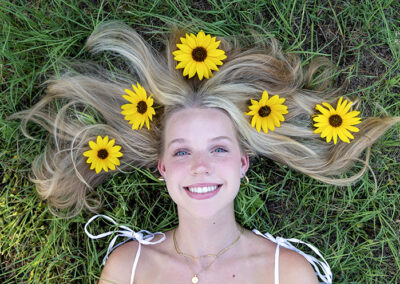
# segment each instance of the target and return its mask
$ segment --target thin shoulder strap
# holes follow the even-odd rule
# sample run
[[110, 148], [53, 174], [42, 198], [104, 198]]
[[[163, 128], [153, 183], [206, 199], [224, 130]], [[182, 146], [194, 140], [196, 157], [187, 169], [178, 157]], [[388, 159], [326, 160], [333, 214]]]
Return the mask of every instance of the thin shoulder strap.
[[[95, 215], [87, 222], [84, 228], [85, 232], [89, 238], [94, 239], [98, 239], [106, 237], [115, 233], [116, 234], [110, 243], [108, 247], [107, 252], [103, 260], [102, 265], [104, 265], [109, 255], [114, 249], [130, 240], [134, 240], [138, 241], [138, 248], [132, 268], [130, 283], [133, 284], [135, 273], [139, 258], [141, 250], [141, 245], [152, 245], [160, 243], [166, 239], [165, 234], [160, 232], [152, 233], [146, 230], [142, 230], [138, 232], [134, 231], [128, 227], [120, 225], [113, 219], [105, 215]], [[121, 229], [119, 230], [106, 232], [97, 235], [93, 235], [88, 232], [88, 227], [91, 222], [98, 218], [102, 218], [106, 219], [116, 225]], [[115, 244], [118, 237], [123, 237], [127, 239]], [[152, 241], [156, 235], [160, 235], [163, 237], [156, 241]]]
[[[290, 249], [297, 252], [303, 256], [313, 266], [315, 271], [318, 276], [323, 282], [320, 283], [332, 284], [332, 273], [329, 265], [317, 248], [312, 245], [302, 241], [294, 238], [286, 239], [279, 237], [274, 238], [270, 233], [263, 234], [258, 231], [259, 230], [254, 229], [253, 230], [254, 233], [263, 237], [277, 244], [277, 247], [275, 253], [275, 284], [279, 284], [279, 250], [280, 246]], [[317, 254], [322, 260], [321, 261], [310, 255], [303, 252], [292, 245], [291, 243], [297, 243], [304, 244]]]

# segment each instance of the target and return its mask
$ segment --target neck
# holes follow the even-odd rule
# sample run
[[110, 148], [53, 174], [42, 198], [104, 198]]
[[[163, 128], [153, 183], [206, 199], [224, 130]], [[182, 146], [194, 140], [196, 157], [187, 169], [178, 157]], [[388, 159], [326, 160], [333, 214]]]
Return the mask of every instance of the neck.
[[176, 238], [179, 248], [182, 252], [196, 257], [207, 254], [215, 254], [230, 245], [238, 236], [240, 232], [240, 225], [236, 223], [233, 207], [232, 210], [227, 210], [223, 213], [209, 218], [195, 218], [186, 214], [183, 212], [179, 212], [179, 225], [176, 230]]

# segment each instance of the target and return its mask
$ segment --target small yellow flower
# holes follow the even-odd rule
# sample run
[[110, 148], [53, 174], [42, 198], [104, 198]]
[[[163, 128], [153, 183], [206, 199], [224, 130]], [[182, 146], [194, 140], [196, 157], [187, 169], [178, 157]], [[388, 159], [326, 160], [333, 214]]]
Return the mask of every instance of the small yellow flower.
[[129, 121], [129, 124], [132, 124], [132, 129], [136, 130], [141, 129], [145, 122], [147, 127], [150, 130], [149, 120], [152, 120], [152, 115], [156, 114], [153, 106], [153, 98], [152, 100], [151, 95], [148, 97], [145, 89], [137, 82], [137, 87], [132, 84], [133, 90], [128, 89], [124, 89], [127, 94], [122, 97], [131, 103], [120, 106], [123, 111], [120, 113], [125, 116], [125, 120]]
[[197, 73], [199, 79], [212, 77], [213, 75], [211, 70], [219, 71], [217, 65], [223, 65], [222, 60], [227, 59], [224, 51], [218, 48], [220, 41], [216, 41], [216, 37], [211, 37], [208, 33], [207, 35], [201, 30], [197, 35], [191, 34], [180, 38], [182, 44], [177, 44], [178, 50], [173, 52], [174, 57], [179, 63], [176, 67], [176, 69], [184, 68], [183, 73], [184, 76], [188, 75], [190, 79]]
[[361, 118], [357, 116], [361, 113], [358, 111], [353, 111], [349, 112], [352, 102], [345, 100], [342, 102], [343, 98], [341, 96], [335, 109], [328, 103], [325, 102], [321, 104], [327, 108], [325, 108], [320, 105], [317, 105], [316, 108], [321, 114], [313, 116], [314, 123], [314, 127], [318, 128], [313, 133], [321, 133], [321, 137], [326, 139], [328, 143], [333, 139], [335, 145], [338, 137], [343, 141], [347, 143], [351, 143], [349, 139], [354, 139], [354, 138], [350, 131], [354, 132], [358, 132], [359, 128], [352, 126], [361, 123]]
[[98, 135], [97, 142], [89, 141], [89, 145], [91, 149], [83, 153], [83, 156], [88, 157], [87, 163], [91, 165], [90, 170], [94, 169], [98, 175], [102, 169], [107, 172], [110, 167], [111, 171], [116, 169], [115, 165], [121, 165], [118, 158], [124, 156], [120, 151], [122, 146], [115, 145], [115, 139], [109, 140], [108, 136], [102, 137]]
[[267, 91], [264, 91], [260, 100], [261, 101], [251, 100], [252, 105], [249, 107], [250, 111], [244, 114], [248, 115], [253, 116], [251, 123], [252, 127], [256, 128], [259, 133], [262, 128], [265, 133], [268, 133], [268, 130], [274, 131], [276, 127], [280, 127], [280, 122], [285, 120], [283, 115], [288, 113], [287, 108], [284, 104], [285, 100], [284, 98], [279, 98], [279, 96], [275, 95], [270, 98]]

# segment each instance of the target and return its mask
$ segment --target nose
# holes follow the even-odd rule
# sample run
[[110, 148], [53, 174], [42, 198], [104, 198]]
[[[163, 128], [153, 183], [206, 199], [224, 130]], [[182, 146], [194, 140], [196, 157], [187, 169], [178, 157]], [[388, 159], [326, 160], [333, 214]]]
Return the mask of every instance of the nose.
[[212, 168], [211, 164], [207, 156], [208, 155], [198, 153], [193, 155], [192, 160], [191, 170], [192, 174], [208, 174], [211, 172]]

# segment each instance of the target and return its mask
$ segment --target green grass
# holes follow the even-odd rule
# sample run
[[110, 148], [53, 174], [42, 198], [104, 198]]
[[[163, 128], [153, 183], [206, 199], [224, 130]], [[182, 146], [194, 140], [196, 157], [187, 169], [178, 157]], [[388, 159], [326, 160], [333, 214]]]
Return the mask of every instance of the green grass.
[[[66, 60], [90, 58], [82, 47], [86, 38], [99, 23], [109, 20], [121, 20], [135, 28], [156, 48], [161, 49], [160, 38], [174, 24], [192, 24], [192, 30], [202, 29], [215, 35], [238, 36], [244, 44], [251, 45], [254, 33], [259, 42], [273, 36], [281, 42], [285, 51], [298, 54], [306, 65], [313, 57], [322, 56], [329, 58], [337, 68], [335, 76], [337, 86], [343, 86], [347, 93], [360, 96], [363, 108], [362, 116], [400, 115], [400, 1], [298, 1], [292, 0], [270, 1], [164, 1], [104, 1], [96, 5], [86, 1], [4, 1], [0, 5], [0, 171], [0, 283], [95, 283], [101, 269], [101, 261], [107, 248], [108, 240], [90, 241], [83, 232], [83, 225], [93, 214], [85, 211], [71, 219], [57, 218], [50, 214], [45, 202], [39, 200], [33, 185], [29, 180], [30, 166], [35, 156], [42, 151], [46, 141], [46, 132], [34, 125], [29, 125], [30, 133], [36, 140], [25, 139], [19, 128], [19, 121], [6, 120], [9, 115], [33, 105], [44, 93], [43, 82], [53, 74], [57, 74]], [[400, 269], [400, 159], [399, 124], [390, 130], [372, 147], [371, 166], [377, 178], [378, 190], [374, 190], [373, 176], [369, 172], [355, 185], [344, 187], [328, 186], [265, 159], [255, 160], [249, 173], [250, 183], [243, 186], [236, 201], [237, 219], [247, 227], [286, 237], [294, 237], [313, 243], [325, 255], [333, 270], [335, 283], [400, 283]], [[136, 230], [164, 231], [177, 225], [176, 209], [163, 186], [147, 171], [138, 171], [132, 175], [116, 174], [97, 189], [98, 195], [104, 200], [101, 212]], [[105, 55], [94, 58], [113, 69], [110, 59]], [[100, 223], [95, 228], [100, 232], [109, 228], [110, 224]]]

